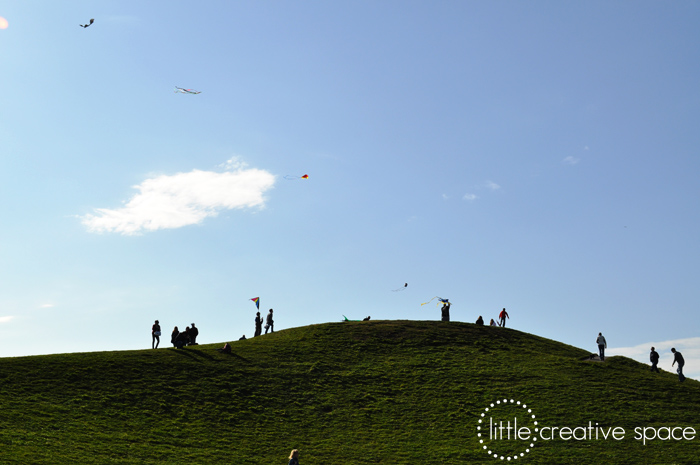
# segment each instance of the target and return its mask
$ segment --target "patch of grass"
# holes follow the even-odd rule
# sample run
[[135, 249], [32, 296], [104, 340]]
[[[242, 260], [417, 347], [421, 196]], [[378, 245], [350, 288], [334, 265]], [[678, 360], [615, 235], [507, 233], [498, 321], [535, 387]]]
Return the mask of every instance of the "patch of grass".
[[300, 448], [302, 464], [495, 463], [482, 449], [475, 431], [481, 411], [497, 399], [519, 399], [531, 405], [543, 425], [587, 426], [589, 422], [626, 428], [625, 441], [542, 441], [521, 461], [534, 464], [700, 464], [700, 438], [690, 441], [653, 441], [645, 446], [632, 438], [635, 426], [693, 426], [699, 431], [700, 383], [690, 379], [681, 385], [672, 373], [651, 374], [648, 367], [623, 357], [609, 357], [604, 364], [580, 360], [589, 353], [573, 347], [508, 328], [494, 328], [454, 322], [376, 321], [326, 324], [291, 329], [232, 344], [233, 355], [217, 352], [221, 344], [195, 346], [181, 350], [170, 349], [54, 355], [0, 359], [0, 464], [220, 464], [284, 464], [290, 449]]

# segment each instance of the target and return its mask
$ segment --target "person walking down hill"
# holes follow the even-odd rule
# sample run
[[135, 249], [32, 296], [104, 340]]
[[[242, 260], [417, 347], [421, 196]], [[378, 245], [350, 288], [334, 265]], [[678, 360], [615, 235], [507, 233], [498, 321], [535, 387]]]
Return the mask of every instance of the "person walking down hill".
[[262, 332], [262, 329], [263, 319], [261, 316], [259, 310], [256, 314], [255, 321], [255, 328], [254, 337], [260, 336]]
[[152, 349], [157, 349], [160, 341], [161, 329], [158, 320], [154, 320], [156, 321], [152, 327]]
[[679, 376], [679, 381], [681, 382], [685, 381], [685, 376], [684, 376], [682, 371], [684, 364], [684, 359], [681, 353], [674, 348], [670, 349], [674, 355], [674, 360], [672, 364], [673, 367], [677, 361], [678, 365], [677, 372]]
[[600, 332], [599, 335], [596, 340], [596, 342], [598, 346], [599, 352], [599, 356], [601, 361], [604, 361], [605, 357], [605, 350], [607, 347], [606, 339]]
[[479, 325], [483, 326], [484, 325], [484, 321], [482, 317], [483, 316], [479, 316], [477, 320], [476, 319], [476, 324]]
[[266, 334], [267, 334], [269, 329], [272, 332], [274, 332], [273, 310], [274, 309], [270, 309], [268, 314], [266, 318], [265, 333]]
[[503, 309], [500, 313], [499, 316], [500, 321], [499, 326], [505, 327], [506, 325], [506, 318], [510, 319], [509, 318], [509, 316], [504, 307]]
[[450, 307], [451, 305], [449, 301], [444, 301], [444, 303], [441, 309], [441, 321], [448, 322], [450, 321]]
[[289, 459], [288, 465], [299, 465], [299, 461], [298, 458], [299, 452], [297, 449], [293, 449], [290, 454]]
[[171, 342], [174, 348], [175, 346], [176, 348], [176, 342], [179, 335], [179, 331], [177, 326], [175, 326], [173, 331], [171, 334]]
[[659, 373], [659, 370], [657, 366], [659, 358], [659, 356], [658, 352], [656, 352], [654, 347], [651, 347], [650, 358], [651, 364], [651, 372], [655, 372]]

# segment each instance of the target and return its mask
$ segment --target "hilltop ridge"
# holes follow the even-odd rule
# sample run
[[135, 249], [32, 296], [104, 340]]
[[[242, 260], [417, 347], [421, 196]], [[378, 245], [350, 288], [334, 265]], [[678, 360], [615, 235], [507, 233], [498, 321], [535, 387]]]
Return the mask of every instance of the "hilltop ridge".
[[697, 413], [700, 409], [700, 383], [690, 379], [681, 386], [673, 373], [652, 374], [645, 365], [623, 357], [610, 357], [603, 363], [585, 363], [587, 351], [513, 329], [431, 321], [373, 321], [322, 324], [290, 329], [234, 343], [232, 355], [217, 352], [224, 342], [185, 348], [53, 355], [0, 359], [0, 397], [4, 409], [0, 422], [0, 463], [162, 464], [167, 463], [283, 463], [291, 448], [302, 449], [301, 464], [368, 463], [491, 463], [495, 460], [483, 451], [477, 435], [478, 418], [486, 406], [499, 399], [515, 399], [532, 405], [543, 425], [586, 425], [590, 422], [625, 428], [629, 433], [624, 441], [541, 441], [526, 458], [527, 463], [697, 463], [698, 441], [651, 441], [645, 445], [631, 437], [635, 426], [698, 425]]

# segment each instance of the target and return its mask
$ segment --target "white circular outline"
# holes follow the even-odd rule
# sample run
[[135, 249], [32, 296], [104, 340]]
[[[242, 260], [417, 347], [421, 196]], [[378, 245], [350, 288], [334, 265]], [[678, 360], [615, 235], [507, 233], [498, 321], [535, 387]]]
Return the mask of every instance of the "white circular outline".
[[[529, 453], [531, 448], [533, 449], [537, 440], [537, 436], [533, 436], [529, 448], [525, 448], [525, 452], [517, 453], [511, 457], [512, 456], [505, 456], [501, 455], [500, 457], [485, 445], [483, 445], [483, 449], [488, 451], [489, 456], [493, 454], [493, 458], [502, 460], [507, 459], [508, 461], [517, 459], [525, 456], [525, 453]], [[526, 404], [522, 404], [519, 400], [515, 405], [521, 406], [523, 409], [527, 409], [528, 415], [530, 413], [535, 425], [539, 424], [537, 423], [535, 414], [532, 413], [532, 409], [528, 409]], [[481, 424], [484, 416], [485, 418], [485, 412], [489, 412], [489, 407], [486, 407], [483, 413], [481, 413], [478, 423]], [[494, 403], [490, 403], [490, 408], [494, 408], [502, 403], [499, 399]], [[503, 399], [504, 404], [511, 404], [515, 403], [514, 399]], [[484, 441], [481, 438], [481, 432], [477, 432], [477, 436], [481, 445]], [[477, 431], [481, 429], [481, 426], [477, 426]], [[535, 428], [536, 432], [540, 428]]]

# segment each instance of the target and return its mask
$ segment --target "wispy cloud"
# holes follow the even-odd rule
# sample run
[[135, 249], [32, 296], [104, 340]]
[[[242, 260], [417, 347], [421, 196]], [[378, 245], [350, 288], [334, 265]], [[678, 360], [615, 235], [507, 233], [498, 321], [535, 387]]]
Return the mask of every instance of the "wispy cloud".
[[498, 190], [502, 187], [501, 186], [494, 182], [490, 180], [487, 180], [485, 184], [485, 187], [493, 191]]
[[463, 196], [463, 200], [468, 201], [473, 201], [477, 199], [478, 197], [477, 195], [470, 193], [468, 193]]
[[14, 317], [15, 316], [2, 316], [4, 317], [0, 317], [0, 324], [5, 323], [7, 323], [11, 321]]
[[580, 159], [576, 157], [572, 156], [566, 156], [562, 161], [563, 164], [571, 165], [575, 165], [579, 163], [580, 161]]
[[40, 308], [53, 308], [54, 306], [54, 304], [48, 303], [44, 304], [43, 304], [38, 307]]
[[220, 172], [194, 170], [189, 172], [154, 177], [134, 186], [139, 192], [126, 202], [124, 207], [115, 209], [97, 208], [94, 214], [87, 214], [81, 218], [88, 231], [96, 233], [114, 232], [126, 235], [136, 235], [146, 231], [178, 228], [189, 225], [201, 223], [205, 218], [215, 216], [222, 210], [258, 207], [264, 207], [265, 199], [263, 194], [274, 185], [275, 176], [266, 171], [258, 169], [248, 169], [245, 164], [234, 158], [226, 162], [223, 166], [228, 171]]
[[646, 364], [650, 364], [649, 358], [650, 348], [653, 346], [660, 355], [659, 368], [675, 373], [676, 366], [670, 367], [673, 360], [673, 355], [670, 351], [671, 347], [675, 348], [682, 353], [685, 361], [684, 374], [689, 377], [700, 379], [700, 337], [654, 342], [648, 342], [630, 347], [611, 348], [606, 350], [606, 354], [615, 355], [622, 355]]

